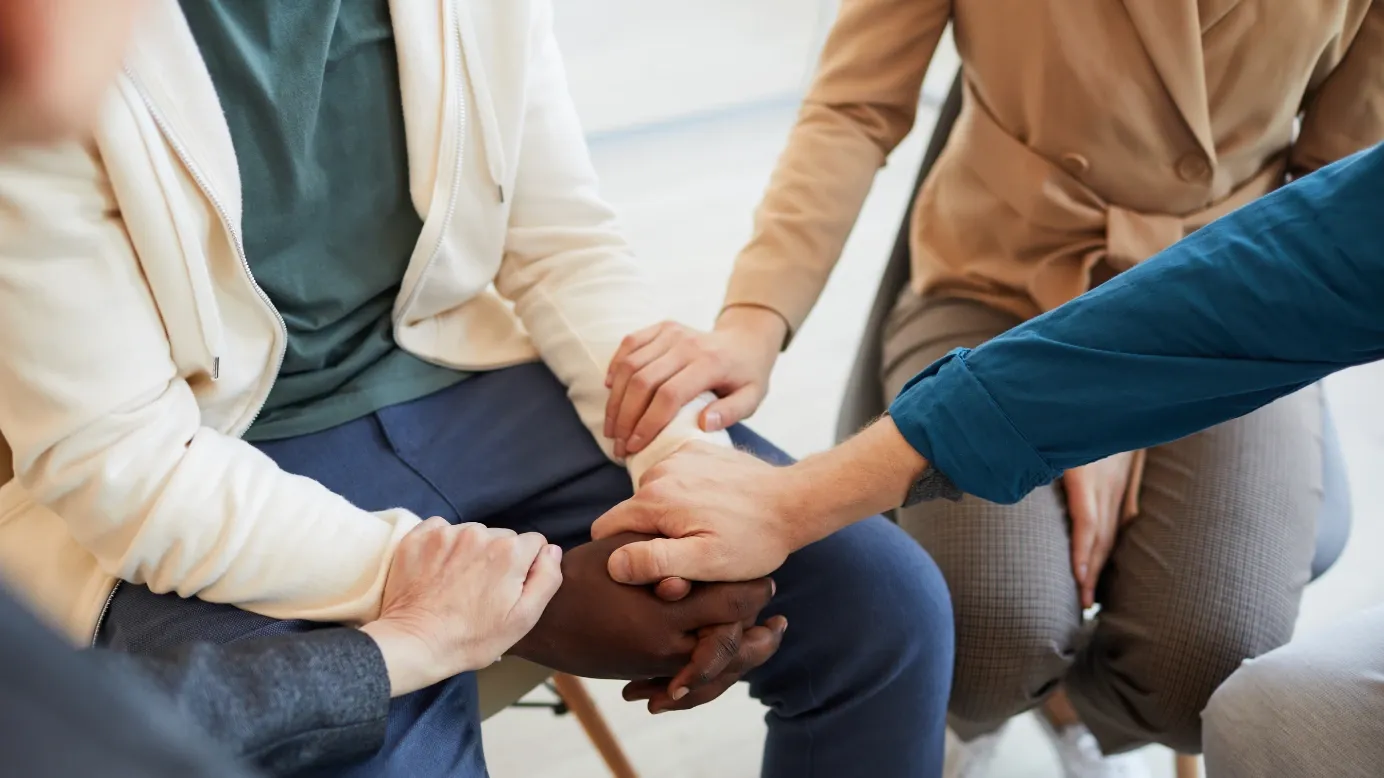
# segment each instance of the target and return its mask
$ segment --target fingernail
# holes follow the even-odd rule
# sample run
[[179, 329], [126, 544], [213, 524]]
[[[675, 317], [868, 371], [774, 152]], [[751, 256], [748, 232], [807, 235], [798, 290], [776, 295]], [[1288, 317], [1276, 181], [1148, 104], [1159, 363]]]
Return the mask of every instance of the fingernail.
[[1078, 576], [1084, 580], [1087, 576], [1089, 568], [1087, 564], [1081, 564], [1078, 569]]
[[625, 458], [625, 442], [621, 439], [615, 439], [614, 451], [616, 458]]
[[704, 416], [704, 423], [705, 431], [711, 432], [722, 430], [722, 419], [720, 413], [715, 411], [708, 411]]
[[545, 549], [546, 553], [556, 561], [560, 560], [562, 556], [562, 550], [559, 546], [550, 544]]
[[771, 589], [771, 599], [775, 595], [777, 590], [776, 583], [773, 579], [770, 579]]
[[622, 583], [628, 583], [632, 578], [632, 574], [631, 567], [627, 552], [621, 549], [612, 553], [608, 560], [608, 570], [613, 580]]
[[644, 440], [641, 436], [636, 434], [630, 438], [627, 444], [627, 449], [632, 452], [637, 452], [643, 447]]
[[680, 700], [688, 694], [690, 690], [686, 687], [678, 687], [671, 694], [673, 700]]
[[788, 627], [788, 621], [785, 615], [783, 619], [779, 633], [782, 634], [785, 632]]

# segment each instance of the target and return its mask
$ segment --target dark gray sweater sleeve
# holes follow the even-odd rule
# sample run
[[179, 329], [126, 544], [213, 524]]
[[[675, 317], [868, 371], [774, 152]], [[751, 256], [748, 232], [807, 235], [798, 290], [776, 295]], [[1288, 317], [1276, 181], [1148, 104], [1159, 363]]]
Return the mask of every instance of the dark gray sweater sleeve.
[[249, 773], [149, 688], [127, 672], [111, 672], [89, 653], [77, 652], [0, 588], [0, 775], [28, 778], [71, 778], [75, 776], [102, 776], [106, 778], [249, 778]]
[[102, 662], [130, 667], [173, 701], [185, 718], [233, 753], [271, 775], [286, 775], [309, 767], [340, 762], [369, 755], [383, 744], [390, 689], [385, 662], [374, 640], [354, 629], [332, 628], [305, 633], [250, 640], [222, 645], [198, 643], [160, 654], [136, 656], [96, 650]]

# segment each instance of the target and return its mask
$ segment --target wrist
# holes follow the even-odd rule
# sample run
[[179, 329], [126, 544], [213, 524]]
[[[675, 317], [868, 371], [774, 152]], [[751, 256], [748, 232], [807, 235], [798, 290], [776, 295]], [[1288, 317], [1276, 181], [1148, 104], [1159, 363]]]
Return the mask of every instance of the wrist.
[[785, 532], [799, 548], [821, 539], [844, 527], [878, 513], [898, 507], [909, 493], [910, 488], [926, 469], [929, 463], [908, 444], [889, 417], [885, 416], [840, 446], [805, 459], [783, 470], [785, 504], [780, 515], [788, 517], [793, 526]]
[[719, 315], [713, 329], [718, 332], [734, 332], [739, 338], [748, 338], [772, 354], [777, 354], [785, 345], [789, 332], [788, 323], [780, 314], [770, 308], [747, 304], [739, 304], [726, 307]]
[[374, 640], [383, 657], [390, 684], [390, 697], [397, 697], [425, 688], [446, 678], [450, 674], [439, 668], [429, 645], [412, 631], [387, 618], [364, 624], [360, 630]]
[[812, 480], [812, 466], [805, 467], [806, 460], [785, 467], [775, 468], [770, 478], [771, 492], [774, 496], [774, 504], [769, 512], [777, 523], [772, 530], [785, 546], [786, 553], [791, 554], [831, 533], [832, 511], [823, 502]]

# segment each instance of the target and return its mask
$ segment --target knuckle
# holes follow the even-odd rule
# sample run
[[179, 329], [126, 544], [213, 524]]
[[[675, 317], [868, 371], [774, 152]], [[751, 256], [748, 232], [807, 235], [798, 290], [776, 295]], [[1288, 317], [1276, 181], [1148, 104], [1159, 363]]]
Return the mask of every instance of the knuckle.
[[685, 403], [684, 394], [683, 390], [671, 383], [665, 383], [656, 393], [654, 403], [666, 407], [675, 407], [680, 406]]
[[483, 526], [472, 524], [458, 526], [454, 534], [455, 541], [459, 546], [473, 551], [484, 548], [490, 543], [491, 537]]
[[655, 657], [660, 661], [669, 663], [682, 661], [686, 654], [668, 642], [663, 642], [658, 645], [653, 652]]
[[757, 614], [759, 608], [752, 600], [748, 593], [742, 588], [738, 588], [730, 595], [729, 602], [729, 606], [736, 620], [742, 620]]
[[734, 631], [721, 631], [716, 634], [714, 638], [717, 650], [723, 658], [729, 658], [737, 656], [740, 652], [742, 643], [741, 638], [741, 633], [738, 630]]
[[645, 572], [649, 575], [662, 575], [664, 571], [669, 569], [669, 562], [666, 542], [649, 542], [645, 546], [648, 552], [647, 558], [650, 569]]

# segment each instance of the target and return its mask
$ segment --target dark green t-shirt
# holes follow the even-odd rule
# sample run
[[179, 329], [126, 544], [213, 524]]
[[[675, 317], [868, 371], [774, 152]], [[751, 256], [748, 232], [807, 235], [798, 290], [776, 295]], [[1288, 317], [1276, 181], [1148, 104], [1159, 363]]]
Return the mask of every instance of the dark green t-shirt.
[[464, 378], [466, 374], [426, 363], [402, 350], [394, 343], [391, 309], [423, 224], [409, 197], [406, 148], [395, 44], [386, 0], [182, 0], [182, 7], [219, 95], [236, 152], [243, 192], [242, 234], [252, 275], [284, 318], [288, 333], [287, 352], [268, 401], [245, 437], [253, 441], [283, 438], [324, 430], [388, 406], [427, 395]]

